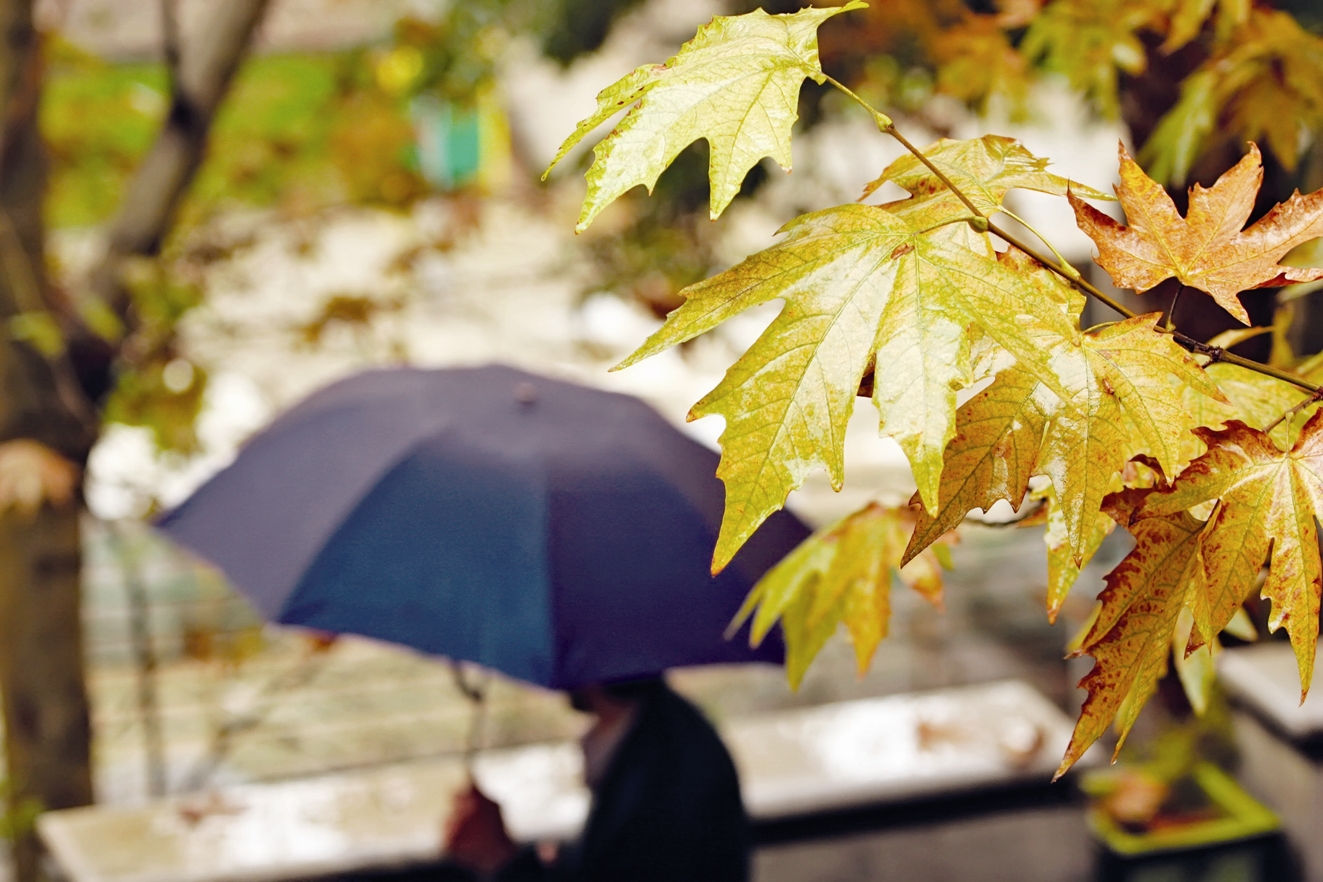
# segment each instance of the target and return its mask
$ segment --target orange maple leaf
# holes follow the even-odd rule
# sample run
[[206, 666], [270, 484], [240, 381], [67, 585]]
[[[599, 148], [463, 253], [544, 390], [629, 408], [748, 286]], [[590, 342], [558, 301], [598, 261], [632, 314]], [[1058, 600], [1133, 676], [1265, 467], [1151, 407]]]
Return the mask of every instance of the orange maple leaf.
[[1202, 290], [1245, 325], [1251, 322], [1237, 295], [1243, 290], [1323, 279], [1323, 269], [1284, 267], [1277, 261], [1295, 246], [1323, 235], [1323, 189], [1303, 197], [1298, 191], [1250, 227], [1244, 230], [1263, 177], [1259, 149], [1251, 142], [1250, 152], [1209, 189], [1197, 184], [1191, 188], [1188, 215], [1182, 218], [1167, 192], [1135, 163], [1122, 145], [1119, 149], [1121, 182], [1115, 189], [1130, 225], [1124, 226], [1068, 193], [1079, 227], [1094, 240], [1100, 252], [1096, 262], [1107, 271], [1116, 285], [1142, 293], [1173, 276], [1186, 285]]
[[1063, 775], [1103, 733], [1114, 718], [1118, 720], [1119, 739], [1115, 751], [1119, 752], [1144, 703], [1154, 692], [1165, 669], [1173, 632], [1181, 609], [1191, 595], [1203, 591], [1203, 568], [1200, 556], [1200, 534], [1205, 524], [1184, 511], [1174, 515], [1144, 519], [1129, 527], [1136, 541], [1134, 549], [1106, 576], [1106, 587], [1098, 597], [1102, 607], [1074, 656], [1093, 655], [1096, 665], [1078, 684], [1089, 691], [1069, 745], [1055, 777]]

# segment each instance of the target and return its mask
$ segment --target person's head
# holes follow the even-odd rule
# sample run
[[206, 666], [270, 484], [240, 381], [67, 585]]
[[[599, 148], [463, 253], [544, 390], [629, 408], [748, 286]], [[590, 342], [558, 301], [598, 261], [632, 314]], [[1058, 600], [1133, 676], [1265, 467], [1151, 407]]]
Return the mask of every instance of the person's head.
[[570, 706], [579, 711], [601, 715], [612, 710], [633, 707], [645, 701], [665, 688], [664, 680], [659, 675], [650, 677], [615, 681], [598, 684], [592, 684], [574, 689], [569, 694]]

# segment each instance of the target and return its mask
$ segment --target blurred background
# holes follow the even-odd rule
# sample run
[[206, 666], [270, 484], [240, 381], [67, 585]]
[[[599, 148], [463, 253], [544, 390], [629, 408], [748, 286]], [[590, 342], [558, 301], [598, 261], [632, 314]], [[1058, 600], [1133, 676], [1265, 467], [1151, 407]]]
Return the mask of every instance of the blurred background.
[[[7, 824], [24, 879], [44, 865], [27, 855], [36, 811], [88, 802], [117, 806], [460, 754], [467, 744], [474, 711], [443, 661], [363, 639], [310, 635], [269, 626], [219, 576], [154, 535], [147, 522], [231, 461], [243, 440], [316, 388], [370, 366], [503, 363], [639, 396], [714, 448], [721, 421], [683, 419], [780, 307], [747, 312], [701, 338], [622, 372], [608, 373], [680, 303], [678, 291], [765, 246], [795, 214], [854, 200], [901, 150], [837, 94], [805, 84], [792, 174], [760, 165], [720, 223], [707, 221], [706, 146], [687, 149], [650, 196], [631, 192], [577, 238], [573, 231], [590, 155], [581, 147], [544, 183], [539, 175], [600, 90], [638, 65], [664, 59], [714, 15], [749, 11], [753, 0], [162, 0], [0, 0], [11, 35], [30, 13], [33, 41], [10, 40], [1, 68], [5, 280], [4, 439], [35, 438], [43, 447], [0, 454], [1, 501], [12, 509], [0, 561], [17, 574], [45, 542], [82, 556], [81, 574], [7, 586], [2, 676], [11, 731], [22, 697], [71, 722], [61, 738], [10, 735]], [[1114, 181], [1119, 140], [1178, 196], [1191, 181], [1211, 182], [1257, 139], [1268, 167], [1261, 208], [1323, 184], [1323, 11], [1311, 2], [1107, 2], [1103, 0], [884, 0], [822, 29], [823, 67], [898, 120], [915, 143], [995, 132], [1020, 138], [1059, 173], [1103, 189]], [[998, 511], [963, 531], [941, 610], [897, 590], [890, 633], [863, 677], [845, 640], [830, 642], [797, 692], [772, 668], [711, 668], [677, 672], [672, 681], [719, 722], [805, 706], [1019, 678], [1073, 719], [1090, 661], [1062, 658], [1128, 539], [1118, 530], [1082, 576], [1055, 626], [1042, 613], [1046, 584], [1042, 527], [999, 526]], [[905, 459], [860, 406], [847, 436], [848, 485], [836, 494], [819, 473], [788, 504], [817, 527], [875, 500], [900, 504], [914, 491]], [[583, 726], [560, 696], [496, 678], [479, 738], [486, 749], [574, 738]], [[1009, 203], [1078, 267], [1091, 266], [1091, 243], [1075, 229], [1065, 202], [1018, 191]], [[1179, 687], [1165, 689], [1131, 739], [1141, 752], [1184, 724], [1191, 710]], [[1295, 352], [1317, 350], [1322, 327], [1303, 294], [1292, 300]], [[1230, 713], [1215, 692], [1206, 732], [1180, 745], [1232, 744]], [[800, 878], [949, 878], [892, 873], [862, 859]], [[85, 502], [75, 522], [41, 505], [65, 493]], [[1270, 324], [1281, 305], [1270, 293], [1249, 304], [1258, 324]], [[1070, 873], [1093, 873], [1087, 837]], [[1246, 342], [1245, 353], [1266, 359], [1269, 335]], [[77, 727], [79, 702], [89, 708], [90, 732]]]

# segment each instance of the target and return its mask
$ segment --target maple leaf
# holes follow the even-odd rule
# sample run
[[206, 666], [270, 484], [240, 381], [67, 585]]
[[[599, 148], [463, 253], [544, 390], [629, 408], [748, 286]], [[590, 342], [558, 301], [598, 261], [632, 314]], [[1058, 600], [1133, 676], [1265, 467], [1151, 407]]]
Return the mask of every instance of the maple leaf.
[[1265, 433], [1233, 420], [1223, 430], [1196, 429], [1209, 450], [1177, 477], [1170, 489], [1152, 493], [1141, 512], [1148, 517], [1169, 515], [1214, 499], [1218, 500], [1202, 539], [1207, 589], [1206, 609], [1195, 607], [1196, 626], [1204, 640], [1222, 630], [1248, 595], [1265, 560], [1270, 565], [1261, 595], [1273, 602], [1269, 630], [1285, 626], [1298, 659], [1303, 694], [1311, 683], [1319, 623], [1320, 562], [1315, 519], [1323, 508], [1323, 414], [1317, 413], [1308, 420], [1289, 452], [1279, 449]]
[[974, 509], [987, 510], [999, 500], [1007, 500], [1018, 512], [1035, 468], [1049, 410], [1056, 401], [1035, 376], [1021, 370], [1003, 370], [989, 387], [976, 394], [956, 411], [956, 432], [945, 451], [940, 507], [934, 515], [921, 511], [902, 560], [908, 562], [943, 535], [952, 530]]
[[1117, 193], [1130, 225], [1125, 227], [1069, 193], [1079, 227], [1099, 246], [1098, 262], [1119, 286], [1143, 293], [1169, 277], [1209, 293], [1216, 302], [1247, 326], [1250, 320], [1237, 295], [1250, 288], [1284, 285], [1323, 278], [1323, 270], [1280, 266], [1277, 261], [1295, 246], [1323, 235], [1323, 190], [1302, 197], [1298, 192], [1247, 229], [1242, 229], [1252, 210], [1263, 175], [1259, 151], [1252, 143], [1248, 154], [1209, 189], [1197, 184], [1191, 188], [1188, 215], [1182, 218], [1168, 194], [1132, 160], [1122, 145], [1119, 149], [1121, 169]]
[[1153, 331], [1157, 315], [1150, 313], [1084, 333], [1076, 332], [1054, 339], [1038, 338], [1064, 391], [1061, 395], [1034, 383], [1017, 364], [999, 373], [989, 388], [966, 403], [957, 414], [957, 435], [947, 450], [940, 494], [944, 507], [933, 517], [920, 516], [908, 553], [917, 553], [927, 541], [955, 525], [972, 508], [986, 508], [1003, 498], [1019, 509], [1030, 475], [1047, 475], [1054, 490], [1057, 529], [1063, 531], [1069, 564], [1078, 570], [1096, 547], [1097, 515], [1126, 461], [1141, 453], [1150, 454], [1165, 474], [1176, 474], [1191, 454], [1183, 439], [1197, 424], [1182, 403], [1180, 389], [1221, 400], [1222, 394], [1187, 353], [1166, 336]]
[[[999, 212], [1005, 196], [1011, 189], [1024, 188], [1055, 195], [1064, 195], [1069, 190], [1084, 198], [1112, 200], [1111, 196], [1047, 171], [1049, 160], [1035, 156], [1016, 139], [988, 134], [978, 139], [960, 140], [942, 139], [922, 151], [985, 216]], [[968, 210], [941, 181], [913, 155], [905, 154], [888, 166], [879, 177], [866, 186], [861, 199], [865, 199], [887, 182], [893, 182], [916, 197], [941, 197], [954, 204], [953, 208], [963, 214]]]
[[1077, 561], [1075, 548], [1071, 543], [1066, 520], [1052, 487], [1048, 486], [1037, 495], [1046, 500], [1046, 510], [1044, 540], [1047, 547], [1047, 581], [1046, 604], [1049, 623], [1054, 623], [1072, 587], [1078, 578], [1083, 567], [1096, 553], [1104, 539], [1114, 531], [1116, 520], [1099, 510], [1087, 525]]
[[792, 688], [797, 688], [814, 656], [843, 622], [851, 637], [860, 674], [866, 672], [879, 643], [889, 629], [891, 583], [895, 577], [940, 608], [942, 587], [941, 570], [950, 566], [948, 545], [940, 544], [903, 567], [900, 562], [906, 536], [913, 523], [913, 514], [906, 508], [892, 508], [873, 502], [830, 526], [814, 533], [760, 580], [750, 592], [730, 628], [733, 633], [753, 613], [750, 640], [756, 646], [779, 618], [787, 644], [786, 672]]
[[[1205, 371], [1224, 393], [1228, 403], [1220, 404], [1205, 399], [1203, 410], [1196, 415], [1199, 425], [1217, 429], [1235, 418], [1260, 431], [1276, 423], [1269, 435], [1280, 448], [1287, 449], [1293, 444], [1305, 422], [1318, 408], [1319, 404], [1311, 404], [1285, 421], [1277, 422], [1284, 413], [1302, 402], [1309, 394], [1294, 384], [1231, 363], [1216, 363], [1206, 367]], [[1302, 373], [1302, 379], [1316, 383], [1323, 379], [1316, 372]], [[1195, 436], [1197, 442], [1202, 453], [1204, 443]]]
[[1152, 455], [1165, 474], [1178, 474], [1185, 461], [1184, 436], [1197, 426], [1182, 406], [1176, 382], [1209, 397], [1222, 398], [1220, 390], [1210, 381], [1196, 362], [1167, 336], [1155, 333], [1157, 315], [1148, 313], [1083, 334], [1079, 344], [1067, 340], [1057, 345], [1051, 364], [1071, 393], [1051, 416], [1038, 459], [1038, 472], [1049, 477], [1055, 489], [1076, 563], [1081, 563], [1091, 520], [1125, 462], [1141, 452]]
[[1075, 655], [1089, 654], [1096, 660], [1093, 668], [1078, 684], [1089, 691], [1056, 778], [1066, 773], [1116, 718], [1119, 732], [1118, 752], [1145, 701], [1152, 695], [1165, 668], [1175, 626], [1188, 595], [1201, 590], [1200, 532], [1205, 525], [1185, 512], [1172, 515], [1142, 519], [1130, 526], [1137, 546], [1107, 575], [1097, 617]]
[[729, 270], [680, 292], [687, 299], [622, 367], [703, 333], [742, 310], [781, 297], [785, 308], [713, 390], [692, 408], [690, 419], [717, 413], [725, 418], [719, 475], [726, 484], [726, 511], [714, 555], [714, 570], [719, 570], [756, 528], [814, 468], [826, 468], [836, 488], [843, 482], [843, 438], [861, 377], [871, 361], [875, 362], [874, 396], [885, 432], [895, 438], [908, 455], [925, 505], [935, 509], [944, 449], [953, 432], [956, 391], [971, 381], [970, 325], [1016, 357], [1024, 367], [1051, 388], [1058, 386], [1035, 334], [1062, 336], [1074, 333], [1068, 317], [1023, 276], [990, 257], [934, 234], [919, 212], [902, 217], [876, 206], [846, 205], [802, 216], [783, 228], [785, 239]]
[[597, 111], [579, 123], [550, 163], [543, 179], [580, 140], [602, 123], [628, 107], [621, 121], [594, 149], [595, 159], [587, 174], [587, 192], [576, 230], [583, 231], [603, 208], [634, 186], [645, 185], [650, 193], [659, 175], [685, 147], [701, 138], [709, 141], [710, 213], [714, 220], [737, 194], [748, 170], [768, 155], [787, 171], [791, 168], [791, 129], [797, 117], [798, 94], [804, 79], [826, 80], [818, 59], [817, 27], [837, 14], [867, 6], [859, 0], [852, 1], [834, 8], [806, 8], [792, 14], [770, 15], [760, 9], [740, 16], [717, 16], [665, 64], [642, 66], [599, 93]]

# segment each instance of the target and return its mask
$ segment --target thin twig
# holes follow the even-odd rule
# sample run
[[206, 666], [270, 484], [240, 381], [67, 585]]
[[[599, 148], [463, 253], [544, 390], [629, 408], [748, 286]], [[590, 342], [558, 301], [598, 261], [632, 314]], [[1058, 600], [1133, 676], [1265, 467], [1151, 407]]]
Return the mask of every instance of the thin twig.
[[1015, 236], [994, 223], [989, 223], [989, 231], [1025, 253], [1084, 293], [1098, 300], [1126, 318], [1134, 318], [1137, 314], [1100, 290], [1077, 273], [1073, 275], [1054, 260], [1042, 254]]
[[19, 237], [17, 230], [7, 213], [0, 207], [0, 268], [9, 279], [16, 303], [20, 312], [45, 312], [45, 305], [38, 276]]
[[[21, 241], [16, 228], [7, 212], [0, 208], [0, 270], [8, 280], [19, 312], [52, 314], [47, 308], [43, 294], [43, 284], [37, 269]], [[57, 397], [82, 428], [91, 432], [93, 437], [100, 431], [100, 420], [81, 387], [61, 329], [61, 350], [52, 357], [43, 355], [51, 368]], [[9, 332], [4, 327], [0, 333]]]
[[944, 172], [933, 163], [930, 158], [917, 148], [896, 129], [893, 123], [882, 130], [898, 141], [934, 174], [974, 215], [986, 219], [986, 216], [969, 197], [964, 194], [947, 176]]

